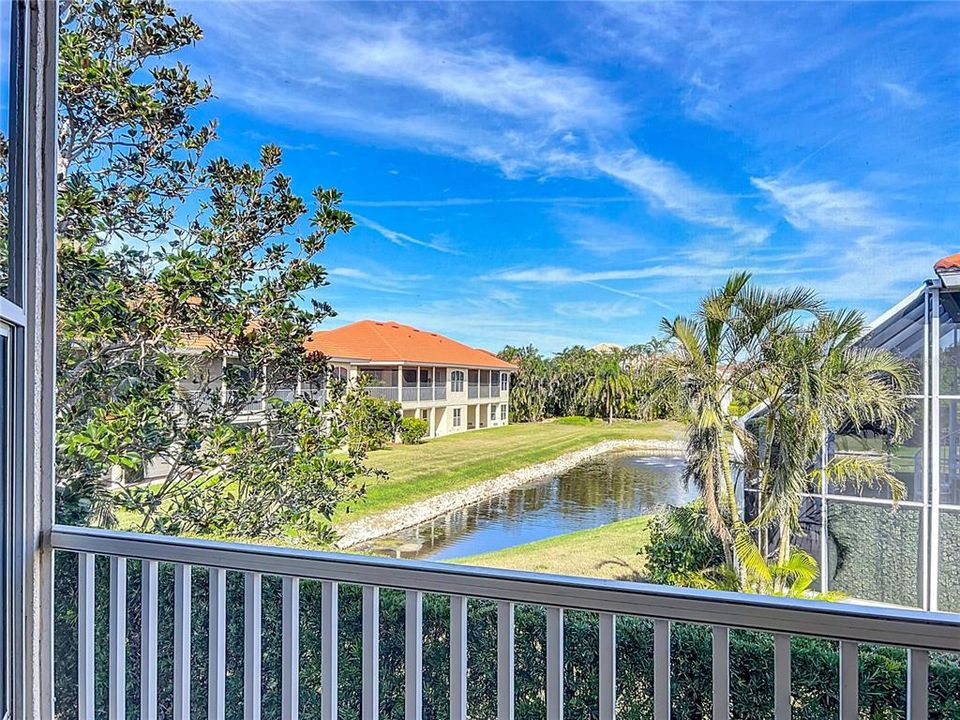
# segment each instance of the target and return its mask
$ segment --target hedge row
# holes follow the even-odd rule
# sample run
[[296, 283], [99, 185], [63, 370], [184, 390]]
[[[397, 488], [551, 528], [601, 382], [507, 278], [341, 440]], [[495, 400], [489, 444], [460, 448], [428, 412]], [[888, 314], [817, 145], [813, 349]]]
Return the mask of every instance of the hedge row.
[[[672, 705], [676, 720], [709, 718], [711, 705], [711, 642], [709, 628], [677, 624], [672, 635]], [[792, 648], [794, 719], [811, 720], [838, 716], [838, 657], [835, 643], [795, 637]], [[730, 640], [733, 717], [747, 719], [772, 717], [773, 658], [772, 637], [759, 633], [732, 631]], [[580, 720], [597, 716], [598, 627], [595, 614], [568, 611], [564, 629], [566, 718]], [[621, 618], [618, 623], [618, 717], [630, 720], [652, 718], [653, 643], [651, 622]], [[58, 718], [77, 718], [77, 568], [75, 555], [60, 553], [57, 558], [56, 593], [56, 698]], [[523, 720], [545, 717], [545, 617], [542, 607], [516, 607], [516, 718]], [[489, 601], [470, 601], [468, 630], [468, 705], [471, 718], [496, 718], [496, 605]], [[871, 646], [861, 649], [861, 717], [872, 719], [905, 717], [906, 654], [903, 650]], [[430, 595], [424, 597], [424, 719], [448, 718], [448, 602], [446, 597]], [[403, 718], [404, 594], [398, 591], [381, 591], [381, 718]], [[359, 586], [340, 587], [340, 719], [360, 718], [361, 595]], [[320, 718], [320, 583], [305, 580], [301, 582], [300, 699], [302, 719]], [[263, 590], [263, 718], [280, 718], [280, 580], [265, 576]], [[243, 582], [241, 574], [230, 572], [227, 581], [227, 718], [243, 718]], [[206, 718], [207, 573], [196, 568], [193, 579], [192, 703], [194, 718]], [[171, 718], [173, 591], [172, 567], [161, 564], [159, 654], [160, 717]], [[939, 654], [931, 660], [931, 718], [960, 718], [960, 658]], [[139, 562], [128, 563], [127, 718], [139, 718]], [[97, 717], [107, 717], [108, 562], [97, 559], [96, 646]]]

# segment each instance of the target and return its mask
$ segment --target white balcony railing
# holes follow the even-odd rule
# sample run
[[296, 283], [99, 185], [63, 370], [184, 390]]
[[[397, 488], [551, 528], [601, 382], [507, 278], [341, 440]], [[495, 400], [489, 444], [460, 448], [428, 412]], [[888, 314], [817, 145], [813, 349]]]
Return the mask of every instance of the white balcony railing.
[[397, 401], [399, 398], [398, 388], [394, 386], [377, 387], [373, 386], [368, 386], [366, 389], [367, 393], [373, 397], [379, 398], [388, 401]]
[[470, 383], [468, 387], [468, 398], [473, 399], [478, 397], [478, 385], [474, 383]]
[[[597, 668], [577, 672], [595, 672], [598, 680], [597, 718], [613, 720], [618, 710], [617, 617], [652, 619], [652, 707], [656, 720], [668, 720], [671, 710], [671, 633], [673, 624], [697, 624], [712, 628], [712, 718], [729, 718], [731, 697], [730, 629], [743, 629], [772, 634], [774, 718], [781, 720], [791, 716], [791, 636], [809, 636], [839, 642], [838, 688], [841, 720], [860, 718], [858, 656], [861, 644], [903, 647], [908, 652], [907, 718], [928, 718], [930, 652], [960, 652], [960, 625], [957, 616], [916, 611], [691, 590], [661, 586], [531, 574], [439, 564], [58, 526], [49, 538], [58, 558], [76, 552], [78, 568], [77, 646], [79, 718], [94, 718], [98, 658], [109, 666], [108, 700], [110, 717], [125, 717], [127, 670], [127, 598], [140, 597], [140, 717], [157, 718], [158, 564], [173, 564], [172, 716], [189, 717], [191, 690], [192, 585], [193, 568], [207, 569], [207, 705], [209, 718], [225, 717], [227, 637], [227, 573], [243, 573], [242, 616], [230, 608], [232, 628], [242, 623], [242, 700], [245, 718], [260, 718], [264, 651], [261, 642], [265, 604], [261, 590], [264, 577], [280, 577], [281, 668], [270, 668], [272, 677], [279, 676], [283, 718], [297, 718], [300, 693], [300, 581], [320, 581], [319, 631], [321, 717], [337, 718], [340, 609], [340, 585], [362, 587], [362, 628], [360, 641], [361, 717], [373, 719], [380, 715], [380, 590], [404, 590], [403, 652], [403, 697], [406, 718], [420, 719], [423, 707], [424, 647], [423, 594], [449, 596], [449, 716], [456, 720], [467, 719], [467, 603], [479, 599], [496, 602], [496, 705], [498, 719], [513, 718], [516, 689], [514, 667], [514, 606], [524, 604], [545, 607], [545, 706], [548, 720], [564, 718], [564, 612], [574, 610], [598, 614]], [[102, 655], [96, 647], [95, 557], [109, 557], [109, 652]], [[127, 594], [127, 560], [139, 561], [140, 593]]]

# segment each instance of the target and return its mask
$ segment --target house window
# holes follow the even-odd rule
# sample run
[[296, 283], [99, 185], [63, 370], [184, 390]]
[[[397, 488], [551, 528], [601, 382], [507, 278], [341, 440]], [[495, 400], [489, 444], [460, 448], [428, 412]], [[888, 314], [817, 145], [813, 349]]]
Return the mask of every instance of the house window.
[[509, 387], [509, 373], [501, 373], [500, 378], [500, 386], [501, 392], [507, 392]]
[[451, 371], [451, 392], [462, 392], [464, 388], [464, 378], [465, 380], [464, 372], [459, 370]]
[[498, 406], [495, 404], [491, 404], [490, 409], [490, 422], [496, 422], [497, 408]]
[[501, 422], [506, 422], [508, 415], [508, 409], [506, 404], [500, 404], [500, 418]]
[[462, 410], [459, 408], [455, 408], [453, 411], [453, 427], [460, 427], [462, 419]]

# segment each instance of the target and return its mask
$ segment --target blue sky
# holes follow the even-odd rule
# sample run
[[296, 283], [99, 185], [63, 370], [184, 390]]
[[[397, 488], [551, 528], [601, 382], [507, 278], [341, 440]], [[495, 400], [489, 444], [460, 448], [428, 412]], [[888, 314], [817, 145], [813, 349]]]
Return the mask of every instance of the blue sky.
[[960, 7], [948, 4], [684, 4], [365, 4], [181, 2], [205, 30], [206, 39], [181, 57], [212, 79], [217, 97], [203, 112], [221, 121], [218, 152], [237, 160], [255, 158], [260, 143], [277, 142], [285, 149], [285, 169], [303, 194], [317, 184], [341, 188], [359, 226], [348, 236], [334, 239], [322, 258], [332, 274], [323, 295], [340, 313], [330, 326], [369, 317], [407, 322], [489, 348], [532, 343], [550, 352], [575, 343], [636, 342], [655, 334], [661, 316], [690, 312], [699, 296], [735, 269], [751, 270], [763, 285], [812, 285], [831, 302], [875, 315], [926, 278], [935, 259], [960, 249]]

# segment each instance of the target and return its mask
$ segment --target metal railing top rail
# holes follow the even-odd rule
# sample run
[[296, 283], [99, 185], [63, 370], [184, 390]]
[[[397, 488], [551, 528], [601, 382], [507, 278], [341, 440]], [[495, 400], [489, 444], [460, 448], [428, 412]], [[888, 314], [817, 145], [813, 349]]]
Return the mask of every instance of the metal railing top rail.
[[562, 576], [277, 547], [56, 525], [48, 538], [52, 549], [275, 575], [547, 606], [690, 623], [712, 625], [871, 644], [899, 646], [935, 651], [960, 652], [960, 615], [906, 609], [813, 601], [605, 580]]

